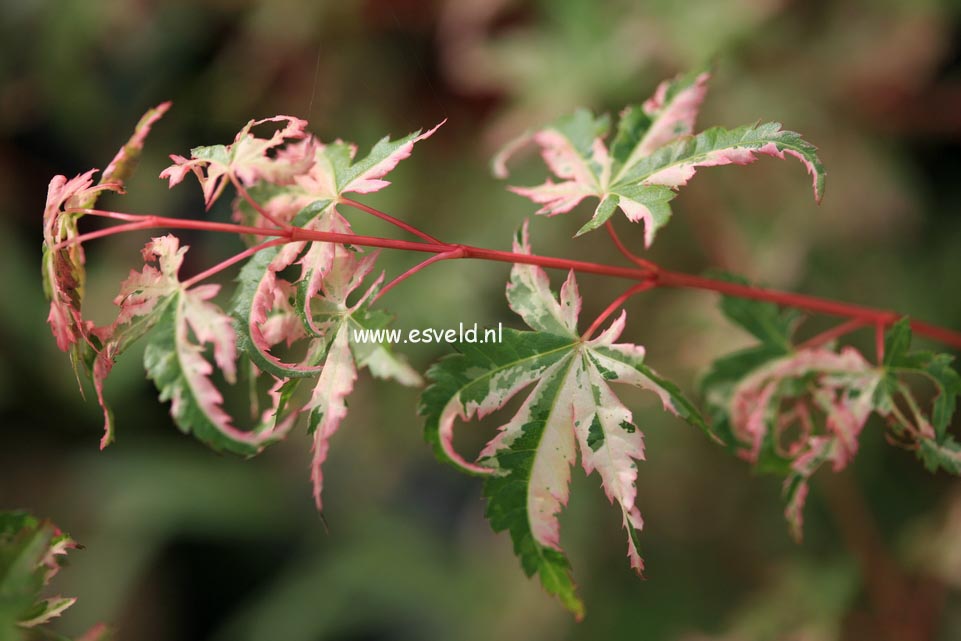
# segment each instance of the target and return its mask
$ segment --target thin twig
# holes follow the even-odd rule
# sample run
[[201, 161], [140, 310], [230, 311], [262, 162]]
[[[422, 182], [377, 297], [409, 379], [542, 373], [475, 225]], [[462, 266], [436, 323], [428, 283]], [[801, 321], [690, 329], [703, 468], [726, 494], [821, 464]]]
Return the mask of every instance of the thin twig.
[[883, 365], [885, 355], [884, 342], [884, 334], [885, 328], [883, 324], [877, 323], [875, 326], [875, 344], [876, 356], [878, 365]]
[[653, 288], [657, 286], [656, 280], [652, 279], [633, 286], [616, 299], [597, 317], [586, 331], [581, 335], [581, 341], [588, 341], [594, 333], [606, 319], [634, 295]]
[[827, 343], [850, 333], [866, 325], [865, 320], [858, 318], [853, 318], [821, 333], [797, 345], [797, 349], [810, 349], [822, 346]]
[[252, 198], [246, 189], [234, 174], [230, 173], [230, 179], [238, 193], [253, 209], [265, 219], [282, 229], [289, 229], [290, 225], [277, 219]]
[[450, 252], [438, 254], [436, 254], [412, 267], [391, 281], [378, 292], [372, 301], [376, 301], [389, 291], [411, 276], [430, 265], [443, 260], [458, 258], [462, 257], [462, 250], [458, 248]]
[[430, 243], [442, 243], [442, 241], [411, 225], [386, 213], [364, 204], [341, 196], [339, 202], [372, 215], [388, 222]]
[[605, 226], [608, 233], [617, 248], [627, 259], [641, 267], [649, 270], [656, 273], [660, 268], [654, 263], [644, 259], [636, 255], [626, 247], [617, 234], [611, 221], [608, 221]]
[[185, 289], [190, 287], [199, 282], [255, 254], [264, 249], [271, 247], [288, 243], [290, 241], [284, 237], [263, 242], [255, 246], [249, 248], [186, 280], [182, 284]]

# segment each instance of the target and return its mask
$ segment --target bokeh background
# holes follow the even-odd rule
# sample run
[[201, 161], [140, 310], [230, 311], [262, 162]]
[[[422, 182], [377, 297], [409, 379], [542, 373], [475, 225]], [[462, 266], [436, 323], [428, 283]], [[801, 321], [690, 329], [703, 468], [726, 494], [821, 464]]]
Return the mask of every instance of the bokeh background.
[[[56, 580], [55, 590], [81, 598], [56, 626], [71, 635], [100, 620], [112, 623], [122, 641], [284, 641], [420, 639], [755, 641], [948, 640], [961, 638], [961, 483], [926, 473], [910, 454], [886, 445], [880, 424], [871, 422], [851, 470], [818, 475], [808, 505], [805, 542], [797, 546], [787, 537], [777, 479], [759, 476], [639, 394], [625, 395], [646, 435], [648, 461], [640, 466], [638, 502], [647, 522], [643, 540], [649, 578], [638, 581], [627, 566], [619, 514], [607, 504], [597, 480], [577, 473], [561, 529], [589, 615], [580, 625], [523, 575], [506, 535], [494, 535], [483, 518], [480, 483], [436, 463], [422, 441], [414, 391], [362, 377], [326, 466], [326, 532], [311, 503], [304, 429], [252, 461], [217, 455], [175, 429], [133, 352], [121, 360], [107, 384], [119, 430], [116, 443], [100, 453], [100, 409], [79, 395], [68, 362], [49, 335], [39, 273], [41, 212], [49, 178], [105, 165], [147, 107], [172, 98], [175, 108], [156, 126], [128, 195], [103, 202], [125, 211], [200, 216], [200, 190], [189, 181], [172, 192], [156, 177], [170, 153], [230, 140], [247, 119], [282, 113], [308, 118], [316, 135], [371, 144], [387, 132], [398, 135], [448, 119], [447, 124], [391, 175], [395, 185], [365, 200], [446, 239], [502, 249], [532, 206], [491, 177], [486, 163], [500, 142], [581, 105], [611, 112], [644, 99], [662, 78], [713, 61], [716, 75], [700, 121], [703, 126], [778, 119], [819, 146], [829, 174], [826, 198], [818, 208], [799, 164], [765, 159], [749, 167], [704, 170], [675, 202], [675, 216], [650, 255], [667, 266], [695, 272], [718, 266], [782, 287], [906, 312], [949, 327], [961, 328], [961, 7], [933, 0], [652, 0], [648, 2], [573, 0], [5, 0], [0, 6], [0, 418], [0, 508], [25, 508], [60, 525], [86, 546]], [[693, 393], [696, 378], [713, 357], [745, 344], [746, 337], [720, 320], [711, 295], [664, 290], [631, 300], [627, 338], [649, 346], [649, 363]], [[502, 298], [507, 266], [463, 261], [433, 267], [383, 298], [402, 327], [456, 327], [458, 322], [519, 324]], [[88, 315], [106, 323], [118, 282], [139, 263], [144, 233], [90, 244]], [[619, 261], [601, 233], [572, 241], [586, 210], [532, 225], [536, 251], [591, 260]], [[238, 249], [235, 239], [188, 235], [190, 272]], [[583, 277], [588, 319], [620, 292], [624, 284]], [[515, 185], [540, 182], [544, 171], [532, 155], [516, 162]], [[496, 424], [464, 427], [463, 451], [479, 447]], [[423, 369], [444, 350], [413, 345], [408, 358]], [[392, 274], [411, 264], [410, 256], [384, 254], [381, 264]], [[390, 227], [354, 217], [358, 231], [390, 235]], [[638, 249], [640, 230], [617, 223]], [[812, 319], [803, 331], [824, 329], [829, 321]]]

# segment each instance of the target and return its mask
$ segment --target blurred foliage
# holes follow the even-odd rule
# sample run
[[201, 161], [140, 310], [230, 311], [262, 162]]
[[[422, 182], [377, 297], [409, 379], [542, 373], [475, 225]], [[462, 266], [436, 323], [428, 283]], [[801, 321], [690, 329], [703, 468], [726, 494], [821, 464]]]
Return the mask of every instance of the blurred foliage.
[[[571, 0], [118, 0], [8, 0], [0, 5], [0, 172], [3, 293], [0, 299], [0, 508], [22, 507], [54, 520], [88, 546], [71, 555], [71, 572], [58, 578], [58, 591], [82, 597], [56, 624], [64, 634], [76, 634], [101, 620], [116, 624], [118, 639], [190, 641], [232, 639], [618, 639], [747, 641], [946, 640], [961, 637], [961, 583], [958, 481], [927, 474], [908, 454], [889, 447], [870, 423], [854, 468], [813, 486], [803, 546], [789, 543], [774, 478], [757, 477], [685, 425], [650, 412], [644, 397], [630, 405], [647, 438], [648, 461], [640, 468], [638, 504], [648, 523], [643, 535], [648, 581], [637, 581], [626, 566], [616, 514], [594, 483], [578, 476], [562, 526], [589, 614], [580, 626], [521, 573], [506, 536], [493, 535], [483, 518], [479, 484], [432, 461], [414, 413], [416, 392], [363, 378], [327, 463], [327, 534], [309, 499], [307, 439], [300, 433], [251, 461], [217, 456], [175, 430], [132, 353], [119, 363], [106, 387], [117, 414], [118, 442], [98, 454], [100, 412], [80, 398], [68, 364], [47, 331], [39, 274], [40, 216], [49, 177], [104, 166], [146, 108], [170, 98], [175, 107], [155, 129], [128, 194], [102, 203], [134, 212], [192, 216], [202, 211], [199, 189], [188, 184], [169, 193], [157, 176], [169, 153], [229, 140], [247, 119], [283, 113], [309, 118], [317, 135], [370, 144], [388, 131], [397, 135], [450, 118], [446, 126], [391, 175], [394, 184], [367, 201], [446, 239], [502, 248], [532, 207], [489, 177], [486, 160], [498, 143], [579, 105], [610, 111], [645, 98], [661, 78], [709, 61], [717, 68], [701, 121], [726, 125], [775, 118], [817, 144], [830, 174], [824, 203], [816, 208], [798, 168], [771, 161], [699, 175], [675, 202], [675, 217], [650, 254], [677, 270], [728, 269], [772, 285], [903, 311], [942, 325], [961, 328], [961, 299], [952, 295], [961, 269], [961, 7], [952, 1], [695, 0], [687, 3]], [[745, 344], [747, 338], [721, 321], [712, 296], [660, 290], [632, 300], [626, 339], [648, 345], [649, 363], [687, 386], [714, 356]], [[465, 261], [433, 267], [383, 298], [405, 328], [514, 321], [502, 296], [508, 268]], [[145, 234], [89, 245], [91, 317], [107, 320], [118, 282], [136, 266]], [[576, 213], [531, 227], [535, 251], [594, 260], [617, 260], [601, 234], [571, 241], [584, 217]], [[235, 239], [189, 235], [188, 273], [237, 247]], [[587, 315], [601, 310], [623, 287], [619, 282], [585, 281]], [[534, 184], [542, 175], [536, 163], [517, 163], [516, 184]], [[422, 368], [442, 352], [435, 346], [416, 346], [409, 357]], [[411, 264], [414, 257], [385, 253], [382, 263], [393, 274]], [[497, 417], [464, 438], [464, 451], [483, 442]], [[380, 222], [357, 218], [358, 233], [392, 233]], [[897, 596], [897, 612], [878, 611], [878, 590]], [[802, 330], [814, 334], [829, 321], [812, 319]], [[640, 248], [638, 229], [622, 230]]]

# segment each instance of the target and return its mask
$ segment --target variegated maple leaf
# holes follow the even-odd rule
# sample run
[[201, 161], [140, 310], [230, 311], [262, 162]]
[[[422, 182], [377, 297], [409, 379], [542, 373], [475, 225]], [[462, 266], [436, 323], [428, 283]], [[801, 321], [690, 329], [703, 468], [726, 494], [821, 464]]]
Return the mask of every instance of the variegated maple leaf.
[[[831, 463], [835, 472], [847, 467], [857, 453], [860, 435], [872, 413], [884, 418], [894, 435], [902, 440], [933, 470], [940, 466], [956, 474], [961, 473], [957, 444], [947, 431], [961, 388], [961, 378], [951, 367], [951, 356], [909, 351], [911, 331], [906, 319], [890, 328], [885, 344], [885, 360], [879, 365], [870, 363], [853, 347], [844, 347], [837, 351], [832, 346], [794, 347], [791, 336], [797, 324], [797, 313], [779, 310], [774, 304], [724, 297], [721, 308], [727, 316], [759, 340], [759, 344], [718, 360], [700, 383], [712, 415], [711, 428], [717, 438], [760, 470], [784, 475], [785, 514], [793, 538], [802, 538], [803, 509], [812, 475], [825, 463]], [[930, 417], [926, 416], [904, 376], [921, 376], [934, 384], [935, 396]], [[898, 406], [910, 408], [907, 415]]]
[[[97, 328], [93, 322], [82, 319], [82, 308], [85, 280], [85, 255], [82, 245], [72, 242], [78, 235], [77, 222], [84, 214], [82, 210], [93, 206], [104, 191], [123, 192], [125, 182], [135, 169], [147, 135], [154, 124], [171, 106], [167, 102], [147, 111], [138, 123], [131, 137], [113, 158], [97, 184], [92, 183], [97, 169], [92, 169], [69, 180], [63, 175], [54, 176], [49, 185], [43, 220], [44, 237], [42, 265], [44, 290], [50, 302], [48, 322], [61, 350], [68, 351], [79, 383], [81, 367], [92, 374], [97, 393], [105, 412], [105, 436], [101, 443], [102, 448], [108, 443], [112, 434], [110, 414], [103, 401], [100, 383], [104, 375], [102, 363], [95, 363], [101, 349], [100, 338], [106, 328]], [[99, 366], [101, 373], [99, 377], [96, 371]]]
[[[177, 155], [169, 156], [175, 163], [161, 172], [160, 177], [168, 179], [170, 188], [179, 184], [189, 172], [193, 172], [200, 183], [203, 191], [205, 204], [208, 210], [220, 195], [228, 182], [235, 180], [248, 187], [259, 181], [264, 181], [279, 185], [290, 184], [296, 175], [303, 173], [313, 163], [313, 157], [302, 148], [303, 153], [270, 154], [289, 141], [306, 138], [307, 121], [289, 116], [276, 116], [259, 120], [251, 120], [240, 130], [231, 144], [197, 147], [191, 150], [190, 159]], [[251, 132], [254, 127], [266, 123], [283, 123], [269, 138], [260, 138]]]
[[105, 415], [105, 434], [102, 447], [112, 438], [112, 419], [102, 394], [103, 381], [117, 357], [132, 343], [152, 330], [144, 356], [145, 368], [160, 390], [161, 399], [171, 401], [171, 414], [180, 429], [195, 436], [215, 449], [251, 455], [282, 436], [293, 421], [274, 422], [272, 411], [262, 416], [262, 425], [252, 430], [239, 429], [222, 407], [223, 397], [210, 378], [214, 370], [206, 355], [209, 344], [214, 362], [228, 383], [235, 382], [237, 351], [232, 319], [210, 300], [218, 293], [219, 285], [206, 284], [188, 288], [179, 280], [179, 272], [187, 247], [180, 247], [177, 237], [168, 235], [150, 240], [143, 250], [145, 265], [141, 272], [133, 272], [123, 284], [114, 302], [121, 308], [113, 326], [99, 330], [98, 334], [103, 346], [96, 358], [94, 369], [95, 384]]
[[59, 347], [62, 351], [70, 351], [79, 341], [87, 339], [93, 324], [82, 319], [81, 310], [85, 277], [85, 256], [82, 246], [78, 243], [58, 245], [68, 243], [78, 235], [77, 222], [82, 213], [64, 211], [87, 206], [104, 190], [117, 191], [121, 188], [116, 183], [94, 184], [93, 177], [97, 170], [92, 169], [69, 180], [63, 175], [54, 176], [49, 185], [43, 220], [43, 279], [45, 292], [50, 302], [50, 311], [47, 319]]
[[[644, 364], [644, 349], [636, 345], [616, 342], [627, 321], [624, 313], [595, 339], [582, 340], [576, 329], [581, 302], [573, 272], [566, 278], [558, 300], [550, 290], [547, 274], [538, 266], [514, 264], [506, 294], [511, 307], [533, 331], [505, 330], [501, 344], [462, 344], [458, 353], [442, 360], [427, 372], [433, 383], [424, 393], [420, 411], [426, 418], [426, 436], [440, 458], [464, 470], [486, 476], [487, 514], [495, 530], [508, 530], [526, 574], [538, 574], [544, 587], [579, 617], [584, 607], [575, 593], [568, 562], [561, 550], [557, 514], [567, 502], [570, 467], [579, 452], [586, 473], [598, 471], [608, 498], [619, 505], [628, 535], [628, 554], [632, 568], [641, 573], [643, 565], [639, 549], [639, 531], [644, 524], [635, 503], [636, 461], [644, 458], [643, 438], [630, 412], [616, 397], [611, 385], [617, 382], [652, 391], [660, 397], [665, 409], [696, 425], [702, 425], [699, 415], [672, 384], [660, 378]], [[533, 385], [522, 405], [481, 453], [477, 462], [466, 461], [452, 446], [455, 422], [483, 417], [503, 407], [511, 398]], [[514, 244], [514, 252], [530, 253], [526, 224]]]
[[329, 199], [336, 202], [343, 193], [356, 193], [363, 194], [375, 192], [389, 185], [384, 176], [395, 168], [399, 162], [409, 157], [416, 143], [430, 137], [444, 124], [445, 120], [425, 132], [417, 131], [392, 141], [388, 135], [378, 141], [367, 155], [356, 161], [357, 145], [339, 140], [328, 144], [313, 140], [302, 143], [304, 147], [312, 150], [314, 161], [309, 170], [296, 178], [297, 185], [303, 193], [314, 199]]
[[[110, 327], [92, 328], [90, 335], [97, 348], [92, 363], [94, 385], [106, 419], [102, 447], [113, 438], [113, 419], [103, 395], [103, 383], [117, 357], [133, 342], [151, 332], [144, 359], [148, 374], [157, 384], [163, 400], [171, 400], [171, 413], [179, 428], [216, 448], [251, 456], [284, 435], [303, 412], [315, 437], [312, 475], [317, 506], [321, 507], [322, 467], [330, 440], [346, 413], [345, 397], [351, 392], [358, 369], [367, 366], [375, 376], [393, 378], [406, 385], [420, 385], [420, 376], [385, 345], [355, 342], [352, 329], [383, 327], [387, 315], [369, 310], [369, 302], [381, 279], [377, 279], [358, 300], [347, 300], [373, 269], [376, 253], [366, 254], [336, 243], [297, 241], [256, 252], [242, 270], [230, 317], [213, 304], [218, 285], [184, 286], [178, 275], [185, 250], [173, 236], [153, 239], [144, 250], [145, 267], [125, 280], [115, 301], [121, 311]], [[307, 230], [351, 233], [350, 224], [333, 206], [343, 192], [369, 193], [389, 184], [382, 178], [411, 152], [413, 145], [436, 131], [379, 141], [367, 157], [354, 162], [356, 147], [342, 142], [324, 146], [306, 134], [304, 120], [280, 116], [247, 123], [231, 144], [194, 148], [190, 159], [174, 156], [175, 163], [161, 174], [174, 186], [191, 170], [200, 181], [208, 208], [232, 181], [262, 202], [257, 210], [243, 197], [236, 209], [243, 221], [261, 225], [261, 211], [269, 211], [273, 219]], [[236, 381], [238, 348], [251, 361], [250, 376], [267, 378], [270, 407], [255, 417], [260, 423], [252, 429], [240, 429], [222, 406], [223, 397], [211, 379], [216, 367], [228, 384]], [[142, 143], [142, 137], [133, 139], [112, 164], [120, 166]], [[252, 129], [266, 123], [281, 123], [270, 138], [259, 138]], [[313, 392], [305, 398], [298, 390], [306, 379], [314, 383]], [[260, 407], [256, 384], [251, 384], [255, 399], [251, 407]], [[289, 278], [299, 264], [300, 277]], [[287, 355], [302, 349], [291, 363]], [[148, 113], [147, 126], [157, 118]]]
[[23, 512], [0, 512], [0, 583], [3, 587], [3, 597], [0, 601], [0, 637], [7, 638], [17, 633], [17, 628], [37, 628], [60, 616], [63, 612], [75, 603], [76, 598], [60, 596], [41, 598], [41, 593], [60, 569], [63, 558], [69, 551], [78, 547], [72, 539], [48, 522], [42, 522]]
[[[49, 629], [46, 625], [61, 615], [76, 602], [77, 598], [57, 596], [44, 597], [43, 592], [61, 568], [65, 556], [71, 551], [80, 547], [70, 537], [48, 521], [42, 521], [22, 511], [0, 511], [0, 600], [0, 639], [37, 639], [65, 641], [69, 639]], [[98, 623], [75, 641], [110, 641], [112, 635], [106, 626]]]
[[60, 244], [68, 243], [77, 236], [77, 222], [84, 214], [78, 209], [92, 208], [103, 191], [123, 192], [125, 180], [130, 176], [136, 165], [146, 137], [152, 126], [171, 107], [168, 101], [150, 110], [141, 118], [128, 142], [121, 148], [110, 163], [97, 184], [92, 181], [98, 169], [92, 169], [69, 180], [61, 174], [50, 180], [43, 218], [43, 279], [45, 291], [50, 302], [48, 322], [61, 350], [70, 351], [82, 340], [88, 340], [93, 324], [82, 320], [81, 309], [85, 276], [83, 247], [77, 243], [56, 247]]
[[[308, 428], [314, 436], [311, 474], [317, 508], [322, 509], [322, 465], [326, 458], [330, 439], [338, 429], [347, 412], [345, 400], [353, 389], [359, 368], [366, 366], [375, 376], [394, 379], [405, 385], [420, 385], [420, 376], [385, 345], [355, 341], [353, 330], [371, 328], [382, 321], [369, 308], [369, 302], [381, 281], [382, 275], [356, 300], [348, 300], [373, 270], [377, 253], [362, 254], [359, 250], [335, 243], [317, 242], [298, 242], [261, 251], [242, 269], [232, 311], [240, 335], [239, 346], [260, 370], [279, 379], [290, 379], [282, 396], [288, 415], [294, 417], [305, 411], [308, 416]], [[332, 200], [319, 200], [303, 208], [293, 219], [294, 224], [302, 228], [323, 231], [350, 232], [349, 224], [337, 211]], [[294, 388], [313, 376], [317, 379], [308, 399], [298, 404], [292, 402]], [[304, 357], [290, 363], [276, 351], [305, 340]], [[296, 263], [300, 265], [300, 277], [292, 283], [279, 274]]]
[[[338, 203], [346, 193], [373, 193], [391, 184], [383, 178], [403, 160], [409, 157], [415, 144], [431, 136], [446, 120], [425, 132], [416, 131], [394, 141], [387, 135], [377, 142], [366, 156], [356, 161], [357, 148], [355, 144], [338, 140], [332, 143], [323, 143], [311, 135], [292, 141], [276, 150], [274, 157], [276, 162], [290, 162], [300, 169], [289, 183], [278, 184], [268, 179], [255, 180], [247, 185], [250, 194], [259, 204], [259, 212], [244, 198], [235, 198], [233, 206], [233, 217], [236, 222], [252, 226], [263, 225], [262, 211], [266, 211], [272, 219], [284, 223], [297, 224], [295, 219], [305, 207], [313, 205], [316, 210], [322, 209], [315, 203], [324, 201]], [[199, 148], [192, 151], [202, 156], [210, 155], [209, 148]], [[300, 253], [293, 249], [287, 249], [285, 254]], [[248, 244], [254, 244], [258, 239], [248, 238]], [[301, 215], [301, 223], [307, 222]], [[350, 231], [345, 221], [345, 230]]]
[[597, 117], [583, 109], [555, 121], [551, 126], [523, 136], [509, 144], [494, 160], [494, 173], [500, 177], [507, 177], [506, 160], [529, 139], [541, 147], [541, 155], [551, 171], [561, 182], [548, 179], [543, 185], [532, 187], [510, 187], [512, 191], [542, 205], [537, 214], [555, 215], [569, 212], [585, 198], [596, 197], [598, 202], [591, 219], [578, 231], [579, 235], [602, 226], [619, 208], [631, 222], [643, 221], [645, 245], [650, 247], [657, 231], [667, 223], [671, 214], [669, 203], [676, 191], [693, 177], [699, 167], [751, 163], [761, 154], [783, 158], [788, 154], [801, 160], [811, 175], [816, 199], [821, 200], [825, 173], [813, 147], [794, 132], [782, 130], [779, 123], [747, 125], [730, 130], [718, 126], [694, 135], [695, 119], [705, 94], [709, 73], [687, 74], [661, 84], [652, 97], [641, 105], [628, 107], [621, 113], [615, 136], [608, 147], [605, 140], [611, 128], [608, 116]]
[[785, 510], [792, 534], [797, 539], [801, 539], [803, 506], [807, 495], [809, 479], [822, 463], [831, 461], [834, 471], [840, 471], [850, 463], [857, 451], [860, 435], [871, 413], [876, 410], [875, 392], [884, 372], [872, 365], [853, 348], [846, 347], [839, 353], [823, 348], [803, 349], [769, 362], [747, 375], [734, 389], [730, 403], [731, 423], [736, 438], [749, 445], [739, 454], [756, 465], [763, 460], [762, 467], [780, 458], [791, 462], [783, 490], [787, 503]]

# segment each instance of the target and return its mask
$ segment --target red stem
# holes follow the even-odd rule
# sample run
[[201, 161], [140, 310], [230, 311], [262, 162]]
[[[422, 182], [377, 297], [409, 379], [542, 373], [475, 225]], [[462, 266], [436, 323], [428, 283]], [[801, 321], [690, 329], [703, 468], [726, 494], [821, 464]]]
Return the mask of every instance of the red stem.
[[875, 340], [876, 356], [878, 365], [882, 365], [884, 360], [884, 326], [879, 323], [875, 325]]
[[629, 250], [623, 243], [616, 232], [612, 223], [608, 221], [605, 226], [608, 233], [615, 245], [622, 255], [632, 262], [645, 269], [655, 272], [659, 271], [659, 267], [655, 264], [636, 255]]
[[182, 283], [185, 289], [251, 256], [264, 249], [278, 245], [285, 244], [290, 241], [284, 238], [280, 238], [264, 242], [249, 248], [188, 279]]
[[205, 231], [278, 237], [287, 237], [291, 235], [291, 231], [272, 228], [248, 226], [231, 223], [174, 218], [151, 215], [141, 215], [82, 208], [65, 209], [65, 213], [81, 213], [95, 216], [137, 222], [140, 226], [133, 228], [123, 225], [107, 228], [79, 236], [59, 243], [54, 249], [86, 240], [122, 232], [132, 229], [166, 228], [192, 229]]
[[291, 226], [276, 219], [269, 213], [257, 202], [251, 197], [245, 188], [235, 175], [230, 174], [230, 180], [240, 196], [256, 211], [265, 219], [283, 229], [287, 229]]
[[388, 222], [430, 243], [441, 243], [443, 242], [423, 231], [386, 213], [364, 204], [341, 196], [339, 202], [372, 215]]
[[[867, 322], [888, 325], [898, 320], [901, 316], [895, 312], [877, 309], [800, 294], [768, 289], [675, 272], [661, 271], [658, 283], [663, 286], [681, 288], [708, 290], [736, 297], [773, 302], [777, 304], [829, 315], [860, 319]], [[957, 336], [961, 341], [961, 333]]]
[[636, 284], [630, 288], [615, 300], [597, 317], [586, 331], [581, 335], [581, 341], [588, 341], [605, 320], [634, 295], [656, 287], [657, 283], [654, 279]]
[[821, 333], [798, 345], [798, 349], [809, 349], [819, 347], [831, 341], [854, 331], [866, 325], [862, 319], [854, 318]]
[[86, 241], [120, 233], [145, 229], [149, 229], [158, 227], [151, 222], [147, 221], [142, 221], [123, 224], [79, 235], [75, 237], [64, 240], [54, 245], [50, 250], [57, 251], [72, 244], [80, 244]]
[[[649, 285], [710, 291], [730, 296], [765, 301], [818, 313], [847, 318], [886, 328], [900, 319], [901, 315], [895, 312], [794, 293], [768, 289], [664, 270], [654, 265], [655, 272], [648, 268], [630, 268], [552, 257], [503, 251], [437, 241], [417, 242], [289, 227], [280, 229], [142, 215], [122, 214], [98, 210], [76, 209], [71, 211], [98, 215], [135, 222], [93, 232], [57, 244], [53, 249], [95, 238], [130, 230], [163, 227], [206, 230], [282, 238], [287, 242], [306, 240], [440, 254], [458, 253], [456, 257], [532, 265], [626, 279]], [[915, 333], [961, 349], [961, 332], [913, 320], [909, 323]]]
[[461, 254], [460, 250], [455, 250], [451, 252], [436, 254], [412, 267], [391, 281], [377, 293], [372, 302], [377, 300], [389, 291], [408, 278], [433, 263], [448, 259], [456, 258], [460, 258]]

